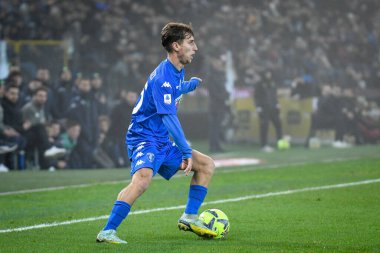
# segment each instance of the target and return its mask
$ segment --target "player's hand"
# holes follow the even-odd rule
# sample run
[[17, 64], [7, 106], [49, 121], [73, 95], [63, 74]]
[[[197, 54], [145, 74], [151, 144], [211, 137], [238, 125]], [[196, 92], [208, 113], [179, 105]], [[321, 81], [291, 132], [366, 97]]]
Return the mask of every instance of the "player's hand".
[[202, 82], [202, 79], [197, 77], [191, 77], [190, 80], [190, 82], [194, 82], [194, 84], [199, 85], [200, 82]]
[[188, 175], [192, 169], [192, 163], [193, 165], [192, 158], [186, 158], [188, 159], [184, 159], [181, 164], [181, 169], [183, 169], [186, 175], [187, 177]]
[[182, 94], [185, 94], [190, 92], [196, 89], [202, 80], [203, 79], [201, 79], [197, 77], [190, 77], [192, 78], [188, 81], [184, 81], [180, 86], [180, 90]]

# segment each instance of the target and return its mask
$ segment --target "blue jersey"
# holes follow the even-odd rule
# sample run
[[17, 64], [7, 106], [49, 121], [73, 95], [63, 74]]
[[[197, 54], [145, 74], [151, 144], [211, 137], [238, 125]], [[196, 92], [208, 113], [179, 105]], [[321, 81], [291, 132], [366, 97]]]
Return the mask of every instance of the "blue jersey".
[[162, 115], [175, 115], [177, 112], [177, 106], [182, 96], [181, 85], [184, 81], [184, 77], [185, 73], [184, 69], [178, 71], [172, 63], [167, 59], [160, 63], [158, 67], [152, 72], [145, 85], [139, 97], [133, 110], [131, 123], [129, 126], [126, 138], [126, 144], [134, 146], [145, 141], [164, 143], [170, 140], [168, 130], [164, 124], [162, 119]]

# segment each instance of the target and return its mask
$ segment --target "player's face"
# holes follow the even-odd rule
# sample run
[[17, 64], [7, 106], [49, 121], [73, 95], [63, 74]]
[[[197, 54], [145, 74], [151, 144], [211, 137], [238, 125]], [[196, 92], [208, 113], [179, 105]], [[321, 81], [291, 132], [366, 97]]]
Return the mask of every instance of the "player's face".
[[185, 65], [192, 62], [193, 57], [198, 49], [193, 36], [190, 35], [182, 41], [182, 43], [178, 52], [178, 58], [181, 64]]

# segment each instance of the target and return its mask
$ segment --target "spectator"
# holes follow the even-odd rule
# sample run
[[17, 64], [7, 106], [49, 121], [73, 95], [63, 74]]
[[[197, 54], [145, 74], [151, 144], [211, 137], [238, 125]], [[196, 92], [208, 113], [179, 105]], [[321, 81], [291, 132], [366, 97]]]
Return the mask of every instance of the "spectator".
[[282, 127], [281, 122], [279, 117], [280, 113], [280, 106], [278, 102], [277, 95], [277, 88], [275, 83], [272, 77], [272, 72], [268, 70], [263, 73], [261, 77], [261, 81], [257, 83], [255, 87], [254, 94], [254, 99], [257, 113], [259, 117], [260, 131], [260, 143], [262, 151], [267, 152], [273, 152], [273, 148], [269, 146], [267, 141], [268, 135], [269, 122], [272, 122], [275, 128], [277, 140], [278, 142], [282, 137]]
[[352, 88], [345, 88], [342, 93], [340, 100], [341, 105], [342, 109], [342, 113], [343, 127], [344, 127], [343, 132], [344, 135], [351, 135], [355, 138], [354, 142], [356, 143], [354, 144], [362, 144], [363, 140], [361, 138], [360, 131], [358, 123], [359, 121], [359, 117], [358, 110], [355, 97]]
[[[3, 123], [6, 127], [4, 133], [7, 139], [12, 142], [17, 142], [18, 146], [17, 154], [20, 155], [25, 152], [25, 149], [27, 141], [23, 134], [27, 128], [31, 126], [27, 123], [23, 124], [21, 112], [20, 108], [18, 106], [19, 91], [19, 87], [11, 84], [5, 87], [5, 95], [1, 102], [4, 114]], [[18, 163], [15, 168], [16, 161], [14, 156], [7, 154], [4, 159], [5, 159], [4, 165], [11, 169], [25, 169], [24, 164]]]
[[[4, 123], [4, 111], [2, 106], [0, 102], [0, 139], [3, 143], [10, 143], [12, 148], [11, 148], [12, 150], [15, 145], [16, 149], [20, 142], [20, 146], [23, 146], [23, 139], [16, 130], [9, 126], [5, 124]], [[5, 92], [5, 88], [4, 83], [0, 83], [0, 101], [2, 101]]]
[[[4, 154], [15, 151], [18, 146], [17, 142], [22, 141], [22, 139], [15, 130], [10, 127], [5, 125], [3, 121], [4, 115], [2, 106], [0, 104], [0, 172], [8, 172], [9, 168], [4, 164]], [[5, 87], [3, 82], [1, 82], [0, 85], [0, 99], [2, 99], [4, 94]]]
[[36, 90], [33, 96], [31, 101], [25, 105], [22, 109], [22, 115], [24, 124], [27, 124], [25, 135], [27, 140], [27, 151], [31, 152], [36, 148], [38, 152], [39, 161], [41, 168], [45, 169], [50, 167], [51, 165], [50, 161], [45, 158], [59, 157], [65, 154], [65, 150], [61, 148], [55, 146], [49, 142], [49, 137], [46, 130], [45, 125], [50, 115], [46, 115], [45, 106], [47, 99], [47, 92], [46, 88], [42, 87]]
[[98, 127], [98, 115], [97, 108], [92, 97], [91, 90], [90, 79], [85, 77], [81, 77], [78, 81], [78, 89], [79, 95], [76, 96], [71, 103], [66, 115], [69, 120], [75, 121], [79, 123], [81, 127], [81, 134], [79, 138], [78, 143], [75, 147], [75, 151], [73, 153], [78, 156], [77, 163], [76, 161], [77, 168], [92, 168], [94, 164], [94, 156], [93, 151], [97, 148], [98, 136], [99, 132]]
[[110, 157], [107, 151], [107, 148], [106, 137], [109, 131], [110, 124], [110, 120], [108, 116], [103, 115], [99, 117], [99, 134], [98, 143], [97, 147], [94, 152], [95, 152], [94, 157], [96, 162], [100, 168], [114, 168], [115, 166], [114, 162], [113, 161]]
[[66, 67], [62, 70], [60, 77], [60, 79], [57, 85], [56, 86], [55, 97], [54, 101], [55, 101], [54, 109], [55, 107], [56, 117], [58, 119], [63, 119], [65, 116], [65, 114], [68, 109], [70, 105], [71, 99], [73, 98], [74, 94], [73, 87], [72, 74], [70, 70]]
[[125, 136], [129, 125], [131, 121], [131, 114], [138, 97], [137, 92], [132, 90], [121, 89], [119, 93], [119, 101], [112, 110], [110, 116], [110, 130], [108, 131], [106, 143], [108, 144], [107, 148], [108, 152], [116, 165], [119, 167], [123, 167], [129, 164], [129, 160], [125, 148]]
[[225, 84], [226, 83], [225, 76], [225, 66], [224, 62], [221, 57], [216, 57], [211, 59], [210, 68], [210, 74], [207, 80], [207, 86], [209, 93], [209, 151], [215, 153], [222, 152], [224, 151], [221, 146], [221, 143], [223, 139], [223, 122], [226, 116], [229, 112], [229, 107], [228, 109], [227, 103], [229, 95], [226, 89]]
[[53, 84], [51, 80], [50, 70], [46, 67], [42, 67], [37, 70], [36, 79], [41, 81], [42, 82], [42, 86], [46, 88], [47, 94], [47, 100], [45, 104], [44, 109], [48, 115], [49, 114], [52, 118], [56, 119], [57, 117], [57, 113], [54, 106], [55, 104], [55, 100], [53, 91], [54, 89]]
[[57, 169], [55, 168], [61, 169], [66, 167], [66, 164], [65, 159], [62, 159], [67, 151], [67, 150], [63, 148], [60, 144], [59, 138], [61, 131], [61, 124], [57, 121], [53, 120], [45, 124], [46, 132], [47, 132], [48, 140], [51, 146], [54, 146], [61, 149], [64, 149], [63, 155], [56, 158], [58, 159], [52, 159], [50, 160], [50, 164], [49, 171], [54, 171]]
[[32, 100], [32, 97], [36, 89], [37, 89], [43, 86], [41, 81], [37, 79], [33, 79], [29, 81], [26, 87], [22, 90], [20, 90], [20, 105], [21, 107]]
[[92, 78], [91, 81], [91, 88], [95, 101], [95, 105], [97, 106], [97, 110], [99, 115], [107, 115], [108, 113], [107, 96], [104, 90], [103, 84], [103, 80], [99, 74], [100, 73], [94, 73]]
[[40, 80], [45, 87], [47, 88], [51, 88], [52, 84], [51, 83], [51, 78], [49, 69], [45, 67], [42, 67], [37, 70], [36, 79]]
[[54, 120], [45, 124], [45, 126], [50, 144], [57, 147], [61, 147], [59, 140], [59, 137], [61, 133], [61, 125], [58, 121], [54, 121]]
[[26, 121], [30, 122], [31, 126], [35, 126], [41, 124], [43, 124], [42, 125], [46, 123], [51, 119], [51, 115], [47, 114], [45, 110], [45, 107], [47, 99], [47, 90], [45, 87], [41, 87], [35, 90], [31, 101], [22, 107], [23, 120]]
[[347, 143], [343, 142], [344, 130], [344, 123], [342, 111], [342, 105], [340, 99], [340, 90], [336, 88], [334, 89], [329, 85], [323, 85], [321, 97], [318, 100], [317, 110], [312, 114], [311, 120], [311, 124], [308, 136], [306, 140], [305, 146], [308, 147], [310, 138], [315, 137], [316, 131], [319, 129], [331, 129], [335, 131], [335, 140], [332, 146], [339, 148], [345, 148], [350, 146]]
[[65, 148], [66, 152], [65, 160], [59, 164], [58, 168], [80, 168], [81, 164], [82, 164], [79, 156], [74, 154], [73, 151], [78, 143], [78, 139], [80, 135], [81, 131], [81, 127], [79, 123], [74, 121], [68, 120], [66, 123], [66, 131], [62, 133], [59, 137], [59, 142], [61, 147]]
[[[12, 70], [8, 76], [6, 81], [7, 85], [11, 84], [17, 86], [21, 92], [24, 88], [23, 77], [21, 71], [17, 70], [14, 70], [13, 72]], [[18, 105], [22, 107], [21, 102], [23, 102], [19, 100]]]

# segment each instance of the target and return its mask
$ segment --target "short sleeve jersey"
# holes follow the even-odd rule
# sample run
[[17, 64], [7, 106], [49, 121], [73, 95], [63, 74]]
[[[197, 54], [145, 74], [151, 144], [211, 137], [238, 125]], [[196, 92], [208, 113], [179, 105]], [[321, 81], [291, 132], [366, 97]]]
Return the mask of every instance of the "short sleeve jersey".
[[182, 95], [180, 91], [180, 85], [184, 80], [185, 70], [178, 71], [172, 63], [167, 59], [160, 63], [156, 69], [150, 75], [139, 97], [133, 110], [131, 123], [129, 126], [126, 138], [126, 144], [134, 146], [141, 142], [146, 141], [162, 143], [169, 141], [169, 133], [162, 120], [161, 115], [166, 114], [177, 114], [177, 107]]

